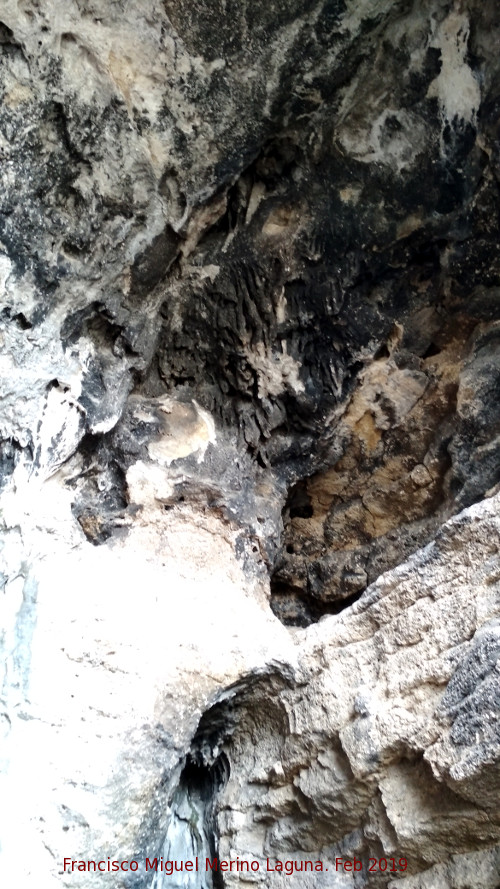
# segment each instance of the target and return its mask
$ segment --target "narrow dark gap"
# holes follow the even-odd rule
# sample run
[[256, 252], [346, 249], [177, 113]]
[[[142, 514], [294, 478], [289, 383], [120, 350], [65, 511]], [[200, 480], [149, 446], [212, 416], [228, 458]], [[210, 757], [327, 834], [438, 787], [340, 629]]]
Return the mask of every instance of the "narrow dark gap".
[[[223, 889], [225, 883], [218, 867], [206, 867], [206, 860], [219, 859], [219, 847], [217, 817], [217, 803], [219, 795], [228, 781], [230, 772], [229, 761], [222, 748], [225, 742], [233, 732], [235, 723], [231, 703], [223, 702], [214, 705], [203, 714], [189, 750], [178, 784], [169, 807], [169, 822], [158, 860], [163, 862], [160, 869], [167, 875], [168, 885], [174, 889]], [[194, 861], [198, 860], [198, 870], [169, 872], [169, 867], [174, 867], [176, 862]]]
[[171, 889], [224, 889], [222, 877], [218, 868], [206, 867], [206, 860], [218, 859], [218, 832], [216, 822], [216, 802], [218, 794], [227, 781], [229, 770], [226, 757], [221, 753], [210, 765], [199, 758], [196, 751], [192, 750], [188, 755], [176, 790], [169, 807], [169, 817], [167, 831], [160, 851], [156, 859], [158, 863], [153, 887], [165, 885], [160, 875], [165, 876]]
[[32, 324], [21, 311], [15, 315], [11, 319], [16, 322], [16, 323], [21, 330], [25, 331], [32, 328]]
[[0, 491], [6, 485], [12, 475], [24, 452], [28, 461], [32, 459], [32, 451], [30, 446], [23, 448], [19, 442], [14, 437], [0, 440]]
[[81, 440], [78, 451], [82, 459], [82, 465], [77, 475], [65, 483], [74, 493], [74, 499], [71, 505], [72, 512], [87, 540], [95, 546], [102, 545], [114, 535], [120, 526], [120, 520], [129, 504], [126, 473], [118, 460], [107, 458], [106, 451], [111, 433], [93, 433], [87, 432]]
[[431, 342], [427, 350], [423, 353], [422, 358], [425, 359], [438, 355], [442, 350], [432, 342]]
[[307, 479], [298, 482], [290, 488], [283, 513], [291, 519], [296, 518], [304, 518], [308, 519], [313, 517], [313, 509], [310, 495], [307, 490]]
[[305, 595], [302, 590], [271, 578], [270, 586], [271, 594], [270, 606], [274, 614], [286, 627], [305, 628], [316, 622], [323, 616], [339, 614], [360, 599], [364, 592], [364, 589], [352, 593], [345, 597], [329, 602], [321, 602]]

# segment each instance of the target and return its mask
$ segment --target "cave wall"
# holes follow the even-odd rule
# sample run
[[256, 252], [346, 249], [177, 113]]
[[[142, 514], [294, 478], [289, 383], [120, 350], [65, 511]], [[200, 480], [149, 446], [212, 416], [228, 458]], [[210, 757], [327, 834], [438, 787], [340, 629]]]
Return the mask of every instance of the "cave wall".
[[[213, 855], [231, 859], [319, 859], [329, 871], [259, 874], [269, 886], [424, 886], [497, 889], [499, 860], [498, 487], [500, 481], [499, 18], [494, 2], [353, 0], [223, 2], [4, 0], [0, 8], [0, 369], [0, 510], [2, 526], [2, 780], [6, 800], [0, 843], [6, 886], [23, 874], [48, 886], [102, 885], [102, 875], [65, 871], [63, 859], [138, 859], [139, 871], [105, 875], [108, 886], [210, 889], [248, 882], [244, 872], [155, 877], [143, 868], [147, 856]], [[367, 870], [370, 857], [404, 858], [407, 869], [394, 875]], [[334, 868], [338, 856], [364, 862], [360, 873]]]

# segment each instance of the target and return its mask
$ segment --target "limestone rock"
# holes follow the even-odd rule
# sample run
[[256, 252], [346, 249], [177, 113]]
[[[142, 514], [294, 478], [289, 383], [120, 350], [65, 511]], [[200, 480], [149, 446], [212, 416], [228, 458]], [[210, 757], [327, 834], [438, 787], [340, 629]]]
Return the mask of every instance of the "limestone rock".
[[[213, 889], [258, 882], [271, 887], [497, 889], [499, 863], [499, 486], [500, 482], [499, 17], [494, 0], [346, 0], [241, 2], [4, 0], [0, 10], [0, 282], [1, 761], [0, 865], [3, 883], [114, 889]], [[65, 866], [65, 859], [137, 862], [137, 867], [101, 873]], [[146, 861], [200, 857], [202, 870], [161, 874]], [[232, 862], [231, 868], [203, 870], [206, 858]], [[323, 866], [300, 871], [293, 864], [308, 859]]]

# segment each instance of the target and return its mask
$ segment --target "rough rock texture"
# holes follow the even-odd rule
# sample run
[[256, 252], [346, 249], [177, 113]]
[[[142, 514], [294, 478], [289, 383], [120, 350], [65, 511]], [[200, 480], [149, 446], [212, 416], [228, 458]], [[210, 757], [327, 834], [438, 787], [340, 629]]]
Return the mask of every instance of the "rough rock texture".
[[[500, 282], [499, 235], [500, 18], [494, 0], [271, 0], [263, 1], [3, 0], [0, 6], [0, 493], [2, 606], [0, 724], [2, 736], [0, 862], [6, 887], [35, 879], [43, 886], [214, 889], [253, 881], [278, 886], [499, 889], [499, 685]], [[163, 875], [146, 872], [146, 856], [207, 857], [260, 862], [260, 871]], [[86, 873], [65, 871], [63, 859], [98, 859], [138, 860], [137, 872]], [[323, 872], [265, 871], [266, 860], [321, 860]], [[406, 869], [369, 870], [369, 858], [406, 862]], [[335, 858], [363, 862], [358, 872], [335, 868]]]
[[[498, 799], [500, 722], [498, 713], [500, 630], [498, 615], [498, 497], [478, 508], [470, 508], [442, 528], [435, 541], [395, 570], [382, 576], [349, 611], [294, 636], [299, 647], [299, 669], [293, 679], [277, 675], [249, 690], [241, 702], [235, 730], [227, 748], [232, 773], [219, 802], [224, 854], [236, 849], [240, 855], [258, 850], [263, 857], [307, 859], [318, 856], [330, 865], [322, 880], [296, 873], [297, 885], [346, 885], [330, 875], [337, 856], [360, 859], [367, 869], [369, 858], [408, 859], [407, 875], [419, 873], [454, 854], [464, 855], [497, 841], [500, 822]], [[395, 885], [386, 873], [371, 876], [368, 885]], [[286, 886], [291, 877], [270, 873], [269, 885]], [[497, 886], [498, 871], [493, 869], [491, 886]], [[464, 561], [464, 551], [475, 555]]]

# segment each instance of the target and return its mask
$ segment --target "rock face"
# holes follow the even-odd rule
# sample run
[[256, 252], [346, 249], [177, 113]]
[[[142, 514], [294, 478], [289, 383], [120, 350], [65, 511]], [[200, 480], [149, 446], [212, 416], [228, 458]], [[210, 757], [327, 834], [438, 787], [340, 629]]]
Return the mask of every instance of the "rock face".
[[[500, 18], [494, 1], [278, 0], [240, 2], [4, 0], [0, 12], [0, 376], [0, 480], [2, 605], [0, 725], [2, 733], [0, 863], [5, 886], [36, 878], [44, 887], [216, 889], [258, 882], [271, 887], [497, 889], [500, 869], [500, 683], [499, 508], [500, 460], [499, 59]], [[200, 869], [170, 871], [164, 863], [197, 860]], [[106, 873], [93, 870], [87, 862], [105, 861]]]

